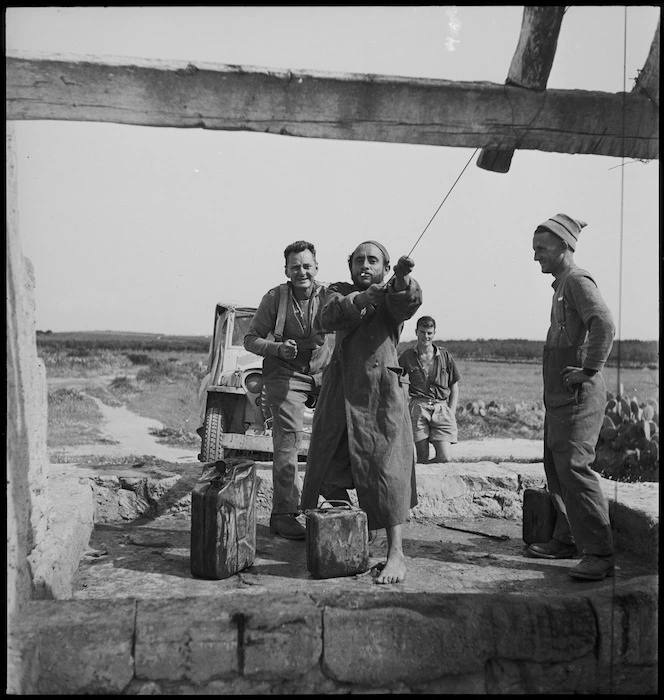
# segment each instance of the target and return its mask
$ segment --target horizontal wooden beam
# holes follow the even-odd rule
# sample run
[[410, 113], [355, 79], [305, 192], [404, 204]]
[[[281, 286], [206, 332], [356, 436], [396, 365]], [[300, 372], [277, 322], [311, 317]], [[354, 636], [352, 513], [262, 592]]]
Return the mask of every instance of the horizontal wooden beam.
[[[529, 89], [542, 90], [546, 87], [555, 56], [562, 21], [565, 10], [564, 6], [524, 6], [521, 30], [517, 46], [509, 70], [506, 84]], [[483, 149], [478, 157], [477, 166], [494, 172], [507, 173], [515, 150], [510, 148], [499, 147], [495, 148]]]
[[305, 137], [479, 148], [495, 147], [653, 159], [659, 157], [659, 110], [643, 93], [617, 94], [576, 90], [548, 90], [539, 92], [484, 82], [455, 82], [432, 79], [353, 74], [275, 71], [266, 69], [209, 64], [169, 63], [124, 59], [52, 56], [48, 57], [8, 55], [6, 59], [6, 118], [10, 120], [77, 120], [166, 127], [248, 131]]
[[660, 70], [660, 21], [658, 21], [657, 27], [649, 53], [643, 68], [638, 76], [632, 92], [640, 92], [648, 96], [659, 108]]

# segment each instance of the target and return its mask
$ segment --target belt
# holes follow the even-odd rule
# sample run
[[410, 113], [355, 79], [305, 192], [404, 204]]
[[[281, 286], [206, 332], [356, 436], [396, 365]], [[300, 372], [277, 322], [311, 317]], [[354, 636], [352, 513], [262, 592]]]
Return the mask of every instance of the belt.
[[423, 397], [414, 397], [414, 400], [421, 404], [429, 406], [435, 406], [441, 404], [445, 404], [448, 402], [445, 400], [437, 400], [427, 399]]

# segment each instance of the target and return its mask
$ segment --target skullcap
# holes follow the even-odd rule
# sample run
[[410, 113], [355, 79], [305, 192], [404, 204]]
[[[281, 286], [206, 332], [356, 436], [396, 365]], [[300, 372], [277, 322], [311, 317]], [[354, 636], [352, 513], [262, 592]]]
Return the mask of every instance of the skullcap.
[[389, 254], [386, 248], [380, 243], [374, 240], [367, 240], [357, 245], [353, 253], [362, 245], [367, 244], [371, 244], [375, 246], [380, 249], [384, 258], [384, 262], [387, 266], [389, 264], [390, 260]]

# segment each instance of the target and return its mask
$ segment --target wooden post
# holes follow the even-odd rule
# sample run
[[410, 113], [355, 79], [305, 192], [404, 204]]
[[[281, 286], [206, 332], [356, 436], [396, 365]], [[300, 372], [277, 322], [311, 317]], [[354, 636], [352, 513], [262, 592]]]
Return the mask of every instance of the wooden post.
[[[521, 31], [518, 44], [511, 63], [506, 84], [533, 90], [545, 90], [552, 67], [565, 8], [561, 6], [525, 6], [523, 16]], [[477, 166], [487, 170], [503, 173], [508, 173], [515, 148], [497, 147], [482, 149], [477, 161]]]

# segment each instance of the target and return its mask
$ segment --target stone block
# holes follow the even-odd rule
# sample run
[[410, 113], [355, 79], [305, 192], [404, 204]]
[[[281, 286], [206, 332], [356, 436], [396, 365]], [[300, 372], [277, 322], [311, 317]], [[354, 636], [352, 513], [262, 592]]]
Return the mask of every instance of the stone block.
[[305, 674], [319, 664], [322, 652], [322, 610], [315, 605], [307, 595], [298, 593], [291, 595], [271, 596], [267, 599], [248, 596], [242, 606], [235, 608], [236, 618], [242, 621], [243, 635], [243, 675], [257, 678], [290, 679]]
[[30, 604], [25, 611], [26, 618], [22, 624], [27, 625], [38, 637], [39, 670], [35, 693], [45, 695], [120, 694], [133, 678], [134, 668], [132, 652], [134, 633], [135, 602], [131, 600], [97, 600], [93, 601], [37, 601]]
[[418, 504], [411, 513], [416, 517], [434, 518], [439, 517], [512, 517], [521, 509], [513, 504], [519, 497], [519, 481], [517, 473], [504, 468], [500, 468], [492, 462], [480, 462], [475, 464], [417, 465], [417, 478]]
[[151, 681], [188, 681], [199, 683], [235, 674], [240, 671], [238, 649], [238, 627], [231, 612], [217, 599], [201, 597], [158, 601], [139, 600], [137, 605], [135, 654], [137, 679]]
[[486, 673], [486, 693], [503, 695], [516, 694], [550, 695], [571, 694], [592, 694], [597, 685], [597, 661], [594, 654], [590, 653], [584, 657], [570, 662], [550, 663], [540, 663], [525, 661], [516, 661], [499, 657], [488, 661]]
[[658, 506], [659, 484], [647, 484], [658, 488], [646, 492], [639, 488], [644, 484], [620, 484], [613, 492], [605, 488], [605, 494], [609, 494], [609, 511], [616, 548], [621, 549], [629, 548], [633, 552], [656, 564], [659, 558], [659, 512], [653, 513], [653, 505]]
[[503, 469], [512, 474], [516, 474], [518, 483], [518, 490], [520, 494], [527, 488], [544, 488], [546, 484], [546, 478], [543, 463], [524, 463], [502, 462], [498, 464], [498, 469]]
[[458, 465], [454, 467], [463, 475], [464, 482], [469, 490], [476, 492], [483, 492], [489, 490], [501, 490], [513, 492], [517, 492], [519, 484], [518, 477], [516, 473], [500, 467], [496, 463], [486, 461], [469, 464]]
[[491, 628], [483, 607], [472, 604], [473, 596], [413, 596], [406, 607], [387, 606], [367, 609], [344, 609], [326, 608], [324, 614], [324, 639], [323, 672], [337, 681], [368, 686], [389, 687], [399, 683], [421, 685], [451, 675], [459, 676], [483, 671], [486, 658], [491, 652]]
[[598, 633], [594, 611], [585, 597], [561, 595], [543, 598], [532, 596], [513, 597], [508, 595], [496, 595], [491, 597], [488, 612], [491, 618], [491, 625], [494, 648], [505, 659], [542, 663], [560, 663], [574, 661], [594, 652], [598, 643]]
[[616, 584], [615, 588], [604, 590], [598, 595], [588, 596], [588, 601], [597, 619], [599, 641], [597, 651], [599, 663], [606, 669], [620, 665], [641, 665], [652, 664], [656, 666], [658, 661], [658, 577], [654, 575], [637, 577], [626, 583]]
[[87, 547], [94, 525], [94, 515], [93, 498], [90, 486], [84, 481], [74, 478], [62, 478], [52, 475], [47, 482], [47, 487], [49, 508], [47, 514], [49, 526], [46, 533], [29, 555], [28, 559], [32, 571], [33, 599], [67, 599], [72, 597], [73, 589], [73, 580], [79, 565], [80, 558]]
[[7, 646], [7, 661], [6, 694], [11, 695], [31, 695], [35, 694], [38, 681], [39, 666], [38, 639], [38, 630], [28, 629], [20, 623], [22, 612], [17, 612], [8, 625]]

